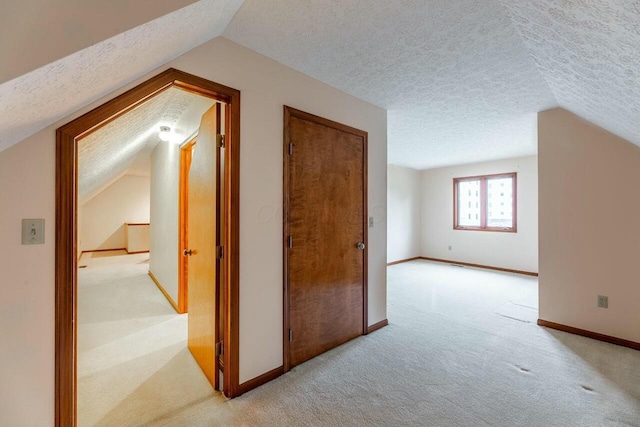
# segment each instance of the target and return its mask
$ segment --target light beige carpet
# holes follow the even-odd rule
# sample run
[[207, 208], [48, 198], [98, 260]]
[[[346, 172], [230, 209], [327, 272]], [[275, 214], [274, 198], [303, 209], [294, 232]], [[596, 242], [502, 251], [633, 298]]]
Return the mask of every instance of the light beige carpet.
[[[127, 425], [139, 424], [173, 426], [256, 425], [358, 426], [363, 425], [397, 426], [402, 425], [438, 426], [536, 426], [544, 427], [595, 426], [640, 426], [640, 352], [536, 326], [537, 308], [537, 282], [535, 278], [420, 261], [388, 268], [388, 317], [390, 325], [368, 336], [361, 337], [295, 368], [283, 377], [231, 401], [207, 396], [153, 419], [131, 413]], [[145, 409], [153, 402], [124, 405], [121, 409]], [[185, 394], [191, 385], [182, 383]]]
[[80, 426], [130, 426], [139, 425], [181, 410], [205, 399], [224, 399], [214, 392], [186, 347], [187, 315], [178, 315], [148, 276], [148, 254], [125, 255], [118, 253], [99, 252], [99, 257], [83, 255], [82, 263], [88, 266], [79, 270], [78, 327], [78, 422]]

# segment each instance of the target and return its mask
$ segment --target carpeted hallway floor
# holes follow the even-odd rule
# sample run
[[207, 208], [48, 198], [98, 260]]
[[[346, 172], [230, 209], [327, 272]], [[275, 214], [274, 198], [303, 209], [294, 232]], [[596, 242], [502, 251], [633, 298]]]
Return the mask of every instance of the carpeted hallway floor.
[[[389, 326], [367, 336], [361, 337], [295, 368], [274, 381], [231, 401], [203, 393], [200, 398], [150, 417], [152, 401], [121, 405], [110, 411], [110, 416], [125, 411], [139, 424], [172, 426], [255, 425], [322, 425], [345, 426], [372, 425], [390, 426], [409, 425], [434, 426], [536, 426], [544, 427], [595, 426], [640, 426], [640, 352], [536, 326], [537, 310], [537, 282], [535, 278], [420, 261], [388, 267], [388, 312]], [[157, 352], [169, 352], [158, 359], [159, 374], [150, 376], [150, 383], [138, 387], [151, 390], [166, 382], [155, 379], [187, 359], [178, 361], [170, 353], [181, 352], [169, 344]], [[184, 392], [193, 385], [184, 381], [162, 392]], [[104, 361], [126, 381], [128, 369], [117, 369], [118, 361]], [[94, 418], [95, 422], [107, 422], [113, 418]]]
[[151, 422], [159, 417], [176, 412], [206, 399], [225, 401], [222, 396], [214, 392], [186, 347], [187, 315], [178, 315], [148, 276], [148, 254], [127, 255], [123, 250], [84, 254], [79, 264], [87, 267], [79, 269], [78, 330], [78, 426], [133, 426]]

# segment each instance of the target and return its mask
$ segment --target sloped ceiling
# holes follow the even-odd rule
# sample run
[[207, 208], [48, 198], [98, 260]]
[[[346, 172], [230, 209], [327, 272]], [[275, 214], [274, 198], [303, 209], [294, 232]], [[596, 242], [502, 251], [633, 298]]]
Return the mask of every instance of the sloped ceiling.
[[80, 202], [84, 203], [116, 178], [130, 170], [131, 174], [145, 174], [145, 167], [150, 167], [149, 159], [152, 152], [160, 141], [159, 136], [160, 126], [169, 126], [174, 132], [174, 142], [180, 143], [197, 131], [201, 116], [215, 102], [211, 99], [175, 88], [170, 88], [133, 110], [121, 116], [80, 140], [78, 145], [79, 187], [78, 191]]
[[640, 146], [640, 0], [627, 0], [590, 1], [584, 0], [565, 1], [552, 0], [503, 0], [524, 41], [560, 105], [564, 108]]
[[537, 112], [560, 105], [635, 143], [640, 145], [640, 8], [638, 0], [405, 0], [383, 1], [341, 0], [244, 0], [203, 0], [95, 45], [0, 86], [0, 151], [193, 47], [219, 34], [342, 90], [388, 110], [388, 162], [420, 169], [537, 153]]
[[65, 57], [0, 85], [0, 151], [47, 127], [53, 123], [199, 45], [221, 34], [242, 3], [242, 0], [202, 0]]
[[388, 162], [420, 169], [451, 164], [535, 154], [537, 149], [536, 112], [558, 105], [502, 4], [494, 0], [416, 0], [363, 2], [359, 0], [325, 0], [264, 2], [260, 0], [247, 0], [223, 35], [228, 38], [351, 94], [380, 106], [388, 110]]
[[418, 169], [533, 154], [537, 151], [537, 112], [561, 106], [640, 146], [640, 2], [635, 0], [407, 0], [388, 2], [364, 2], [357, 0], [312, 0], [302, 3], [292, 0], [277, 3], [247, 0], [225, 32], [224, 36], [356, 96], [388, 109], [388, 162]]
[[3, 1], [0, 17], [0, 56], [2, 63], [0, 70], [0, 84], [61, 58], [188, 5], [195, 0], [110, 0], [106, 1], [84, 0], [29, 0], [27, 1]]

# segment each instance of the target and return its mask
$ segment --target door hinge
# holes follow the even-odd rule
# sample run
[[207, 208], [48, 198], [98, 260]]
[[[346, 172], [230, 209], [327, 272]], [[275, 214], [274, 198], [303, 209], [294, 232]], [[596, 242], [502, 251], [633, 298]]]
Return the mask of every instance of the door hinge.
[[292, 339], [292, 331], [290, 328], [288, 331], [289, 336], [289, 340], [291, 343]]
[[288, 236], [288, 247], [291, 248], [292, 248], [292, 236]]
[[216, 147], [219, 148], [224, 148], [225, 146], [225, 135], [221, 134], [217, 134], [216, 137]]
[[292, 155], [293, 149], [293, 145], [294, 144], [290, 143], [288, 149], [288, 154], [291, 155]]
[[215, 348], [215, 354], [216, 356], [220, 356], [224, 355], [224, 346], [223, 341], [219, 341], [221, 342], [216, 343]]
[[224, 247], [222, 246], [217, 246], [216, 249], [216, 258], [219, 259], [223, 259], [224, 257]]

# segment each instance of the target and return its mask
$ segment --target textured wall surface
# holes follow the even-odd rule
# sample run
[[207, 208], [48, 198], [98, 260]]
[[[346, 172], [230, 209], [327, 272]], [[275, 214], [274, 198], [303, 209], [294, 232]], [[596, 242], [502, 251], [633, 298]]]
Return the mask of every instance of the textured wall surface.
[[84, 49], [0, 85], [0, 151], [12, 145], [113, 91], [210, 39], [221, 34], [241, 4], [243, 0], [203, 0]]
[[178, 144], [198, 130], [201, 115], [213, 104], [214, 100], [175, 88], [171, 88], [159, 94], [137, 108], [123, 115], [84, 138], [78, 143], [79, 187], [79, 196], [81, 200], [92, 196], [111, 180], [131, 167], [137, 158], [148, 158], [159, 142], [159, 126], [169, 126], [173, 131]]

